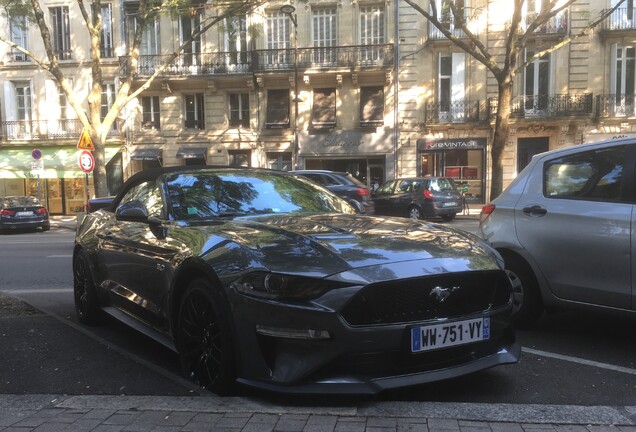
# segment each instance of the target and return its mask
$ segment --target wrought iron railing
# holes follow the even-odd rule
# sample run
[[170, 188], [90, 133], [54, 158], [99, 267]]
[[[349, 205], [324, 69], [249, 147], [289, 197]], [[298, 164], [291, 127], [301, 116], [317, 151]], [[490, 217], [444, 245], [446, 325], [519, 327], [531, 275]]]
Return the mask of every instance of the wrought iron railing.
[[393, 44], [383, 44], [381, 45], [349, 46], [325, 47], [318, 47], [291, 49], [280, 49], [258, 50], [254, 51], [254, 71], [290, 70], [294, 69], [294, 60], [297, 59], [297, 67], [301, 69], [319, 69], [336, 68], [386, 66], [393, 65]]
[[[569, 11], [565, 10], [551, 18], [545, 23], [537, 28], [532, 34], [538, 35], [563, 34], [567, 33], [568, 29], [568, 12]], [[526, 29], [537, 17], [537, 13], [532, 13], [527, 15], [526, 16], [525, 22], [526, 24]]]
[[636, 94], [625, 94], [621, 95], [611, 94], [607, 94], [603, 95], [597, 95], [597, 116], [601, 118], [612, 117], [636, 117]]
[[[252, 70], [251, 66], [252, 56], [249, 52], [216, 52], [212, 53], [180, 53], [161, 74], [162, 76], [179, 75], [201, 75], [234, 74], [248, 73]], [[140, 55], [138, 61], [136, 74], [140, 76], [150, 76], [167, 61], [172, 56], [166, 55]], [[120, 68], [120, 77], [127, 74], [128, 57], [123, 56], [119, 58]]]
[[[513, 98], [511, 105], [511, 117], [524, 118], [539, 118], [556, 117], [579, 116], [587, 116], [593, 114], [593, 96], [590, 92], [585, 94], [563, 95], [520, 96]], [[498, 101], [496, 97], [489, 99], [489, 111], [492, 118], [496, 115]]]
[[631, 30], [636, 29], [636, 8], [624, 7], [622, 8], [618, 8], [608, 17], [602, 22], [602, 30], [609, 31]]
[[[451, 15], [442, 19], [441, 24], [455, 36], [455, 37], [462, 38], [466, 37], [464, 31], [457, 25], [455, 23], [454, 17]], [[441, 40], [446, 39], [446, 37], [441, 30], [436, 27], [429, 22], [428, 27], [429, 27], [428, 36], [429, 40]], [[479, 34], [479, 30], [476, 25], [478, 24], [476, 20], [468, 20], [468, 26], [470, 31], [475, 34]]]
[[452, 123], [466, 123], [479, 121], [480, 117], [480, 101], [458, 100], [460, 101], [434, 102], [429, 102], [425, 104], [425, 124]]
[[[5, 140], [9, 141], [22, 140], [28, 141], [37, 140], [70, 139], [78, 139], [83, 129], [82, 123], [76, 119], [60, 119], [58, 120], [27, 120], [5, 121], [0, 123], [0, 140]], [[117, 128], [112, 128], [109, 132], [108, 136], [115, 136], [118, 132]]]
[[[296, 50], [291, 48], [233, 52], [201, 53], [191, 54], [183, 53], [176, 57], [160, 75], [166, 76], [175, 75], [203, 75], [236, 74], [264, 71], [280, 70], [289, 71], [294, 69], [297, 60], [297, 67], [303, 69], [319, 69], [345, 67], [361, 67], [388, 66], [393, 64], [393, 45], [388, 44], [380, 45], [299, 48]], [[170, 59], [170, 55], [140, 55], [136, 73], [140, 76], [150, 76], [162, 65]], [[119, 58], [120, 68], [120, 77], [127, 73], [127, 57], [123, 56]]]

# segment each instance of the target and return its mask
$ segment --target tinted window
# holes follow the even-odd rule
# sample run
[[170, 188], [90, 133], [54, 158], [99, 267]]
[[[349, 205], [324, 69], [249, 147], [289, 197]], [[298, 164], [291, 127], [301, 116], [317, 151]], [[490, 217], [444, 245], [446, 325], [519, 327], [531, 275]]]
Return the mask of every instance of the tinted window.
[[11, 197], [3, 198], [1, 202], [1, 206], [4, 207], [29, 206], [39, 206], [41, 205], [40, 201], [36, 198], [31, 196], [22, 196], [18, 197]]
[[433, 192], [447, 192], [456, 191], [456, 187], [454, 181], [451, 179], [443, 178], [438, 179], [431, 179], [429, 189]]
[[163, 206], [160, 192], [155, 182], [145, 182], [131, 188], [124, 196], [119, 203], [119, 205], [127, 203], [136, 200], [142, 203], [148, 211], [148, 216], [161, 217]]
[[413, 191], [413, 181], [411, 180], [403, 180], [398, 183], [398, 185], [396, 191], [396, 193], [409, 193]]
[[176, 219], [181, 220], [210, 218], [220, 216], [246, 216], [264, 214], [293, 213], [355, 213], [354, 209], [344, 201], [329, 192], [310, 183], [291, 176], [280, 175], [268, 172], [250, 172], [230, 171], [226, 172], [204, 171], [200, 172], [175, 174], [167, 176], [166, 183], [170, 208]]
[[618, 146], [612, 148], [590, 151], [564, 157], [547, 162], [545, 166], [544, 179], [544, 192], [547, 198], [556, 198], [583, 199], [610, 201], [621, 201], [623, 162], [625, 158], [625, 146]]
[[391, 181], [385, 183], [376, 190], [377, 195], [378, 194], [389, 194], [393, 192], [393, 187], [394, 183], [395, 182]]

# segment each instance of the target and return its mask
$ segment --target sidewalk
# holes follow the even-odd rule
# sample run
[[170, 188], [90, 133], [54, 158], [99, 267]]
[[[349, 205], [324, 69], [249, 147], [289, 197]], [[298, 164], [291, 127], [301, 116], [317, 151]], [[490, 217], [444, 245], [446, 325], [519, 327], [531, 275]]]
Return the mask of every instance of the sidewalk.
[[636, 431], [634, 420], [636, 407], [587, 407], [438, 403], [388, 402], [356, 407], [310, 407], [274, 405], [245, 398], [222, 398], [211, 396], [187, 397], [76, 396], [35, 394], [37, 395], [0, 395], [0, 431], [227, 431], [256, 432], [278, 431], [297, 432], [382, 432], [458, 431], [467, 432], [491, 431], [628, 432]]

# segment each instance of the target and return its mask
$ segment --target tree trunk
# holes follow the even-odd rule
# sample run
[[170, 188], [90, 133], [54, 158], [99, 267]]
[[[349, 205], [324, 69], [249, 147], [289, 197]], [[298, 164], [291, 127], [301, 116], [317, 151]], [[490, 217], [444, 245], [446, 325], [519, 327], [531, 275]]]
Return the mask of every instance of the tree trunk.
[[95, 160], [95, 164], [93, 172], [94, 188], [96, 197], [102, 197], [110, 195], [108, 188], [107, 181], [105, 157], [105, 147], [101, 140], [100, 135], [91, 130], [90, 134], [95, 148], [93, 155]]
[[498, 102], [491, 152], [492, 163], [491, 178], [490, 200], [492, 200], [501, 194], [503, 190], [503, 173], [504, 169], [503, 156], [504, 150], [509, 138], [510, 129], [509, 128], [509, 122], [511, 106], [512, 80], [505, 80], [498, 84]]

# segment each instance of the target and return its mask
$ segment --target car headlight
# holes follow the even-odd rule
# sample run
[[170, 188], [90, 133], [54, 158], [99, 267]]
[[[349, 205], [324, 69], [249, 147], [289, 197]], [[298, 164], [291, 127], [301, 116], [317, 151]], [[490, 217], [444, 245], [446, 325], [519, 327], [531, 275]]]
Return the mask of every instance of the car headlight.
[[348, 286], [347, 284], [316, 278], [258, 271], [243, 276], [231, 283], [231, 287], [241, 294], [267, 299], [308, 300], [314, 299], [331, 290]]

